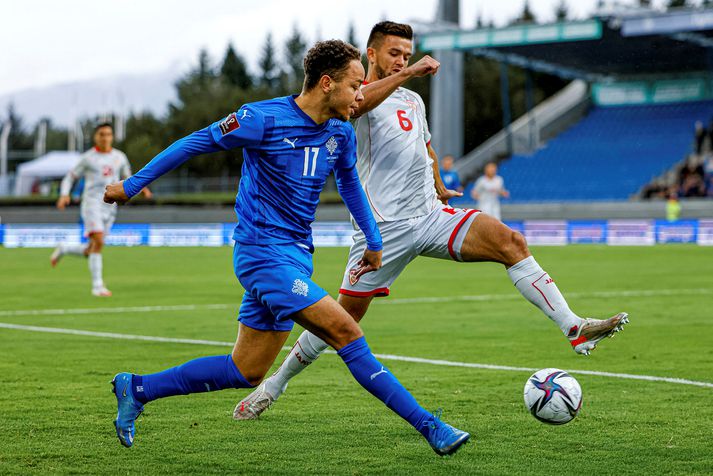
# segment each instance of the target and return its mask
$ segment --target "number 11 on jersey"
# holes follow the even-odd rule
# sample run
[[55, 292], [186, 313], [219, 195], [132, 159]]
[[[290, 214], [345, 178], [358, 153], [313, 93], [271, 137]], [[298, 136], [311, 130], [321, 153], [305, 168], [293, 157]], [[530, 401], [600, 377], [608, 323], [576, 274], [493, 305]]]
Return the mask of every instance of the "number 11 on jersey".
[[[308, 176], [308, 170], [309, 172], [309, 176], [314, 176], [315, 174], [317, 159], [319, 152], [319, 147], [304, 147], [304, 161], [303, 176]], [[310, 169], [310, 150], [312, 154], [311, 167]]]

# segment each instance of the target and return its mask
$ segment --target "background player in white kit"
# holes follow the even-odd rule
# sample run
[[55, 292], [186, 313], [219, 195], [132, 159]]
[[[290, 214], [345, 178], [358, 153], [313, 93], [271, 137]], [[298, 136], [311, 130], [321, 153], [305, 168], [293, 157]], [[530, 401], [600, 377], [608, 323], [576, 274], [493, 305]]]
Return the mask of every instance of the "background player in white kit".
[[503, 178], [497, 175], [497, 167], [495, 163], [491, 162], [484, 167], [484, 175], [477, 179], [471, 191], [471, 197], [476, 200], [478, 207], [481, 211], [501, 220], [500, 203], [500, 197], [509, 198], [509, 192], [505, 189]]
[[[107, 122], [96, 126], [93, 136], [95, 147], [83, 154], [75, 167], [63, 178], [60, 188], [60, 196], [55, 206], [62, 211], [70, 202], [70, 192], [75, 181], [84, 177], [84, 190], [82, 196], [80, 213], [84, 224], [84, 233], [89, 239], [88, 245], [80, 244], [76, 245], [62, 244], [55, 249], [50, 258], [52, 266], [56, 266], [63, 255], [71, 255], [87, 257], [92, 280], [92, 295], [108, 298], [112, 293], [104, 286], [103, 277], [102, 250], [105, 238], [115, 221], [117, 205], [104, 203], [103, 198], [106, 186], [131, 176], [131, 169], [126, 155], [113, 147], [113, 126]], [[142, 191], [146, 198], [151, 198], [151, 192], [147, 188]]]
[[[523, 236], [492, 217], [477, 210], [455, 209], [444, 204], [450, 199], [461, 194], [444, 187], [439, 175], [437, 155], [431, 146], [424, 104], [419, 95], [399, 86], [416, 73], [416, 67], [425, 61], [433, 63], [433, 74], [440, 64], [428, 56], [412, 67], [407, 67], [412, 51], [412, 31], [411, 26], [382, 21], [372, 29], [367, 45], [369, 65], [363, 93], [365, 99], [357, 114], [356, 125], [359, 175], [383, 239], [382, 267], [375, 271], [359, 262], [366, 244], [363, 232], [356, 232], [337, 301], [358, 321], [364, 316], [374, 296], [387, 296], [391, 285], [409, 263], [419, 255], [458, 261], [491, 261], [503, 264], [516, 287], [524, 297], [538, 307], [558, 325], [577, 353], [588, 354], [601, 339], [610, 336], [628, 322], [626, 313], [620, 313], [607, 320], [583, 319], [572, 312], [552, 279], [537, 263], [530, 253]], [[255, 419], [285, 391], [288, 381], [316, 359], [329, 346], [323, 341], [305, 330], [300, 336], [280, 368], [235, 407], [234, 418], [241, 420]]]

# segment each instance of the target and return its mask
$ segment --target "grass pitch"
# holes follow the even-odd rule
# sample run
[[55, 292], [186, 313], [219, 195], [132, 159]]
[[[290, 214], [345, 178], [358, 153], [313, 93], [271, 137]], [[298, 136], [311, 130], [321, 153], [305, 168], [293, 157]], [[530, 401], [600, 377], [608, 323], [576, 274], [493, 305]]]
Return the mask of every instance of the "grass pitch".
[[[459, 264], [420, 257], [392, 287], [392, 296], [375, 302], [362, 325], [374, 352], [432, 359], [534, 368], [555, 367], [572, 370], [584, 390], [583, 410], [572, 423], [559, 427], [544, 426], [529, 415], [522, 402], [522, 389], [529, 372], [451, 367], [396, 361], [383, 361], [426, 408], [444, 407], [444, 420], [472, 433], [472, 441], [452, 458], [438, 458], [416, 432], [357, 385], [336, 355], [326, 355], [292, 382], [285, 396], [257, 422], [236, 422], [231, 419], [232, 408], [248, 390], [234, 390], [172, 398], [150, 403], [138, 421], [135, 447], [121, 448], [112, 425], [116, 409], [109, 382], [117, 371], [153, 372], [199, 356], [227, 353], [230, 347], [146, 341], [0, 328], [0, 474], [54, 473], [405, 474], [536, 474], [567, 473], [622, 474], [713, 474], [713, 388], [581, 374], [576, 369], [713, 381], [713, 249], [683, 245], [636, 248], [591, 246], [534, 249], [538, 261], [554, 277], [575, 311], [586, 316], [606, 317], [622, 309], [630, 313], [631, 323], [615, 339], [604, 341], [590, 358], [575, 355], [554, 324], [518, 295], [501, 267], [493, 264]], [[55, 269], [49, 269], [48, 250], [0, 249], [0, 323], [114, 333], [233, 342], [237, 327], [235, 319], [242, 291], [233, 274], [230, 248], [108, 248], [104, 260], [106, 280], [115, 297], [101, 300], [90, 295], [86, 261], [68, 257]], [[336, 296], [347, 249], [320, 249], [315, 256], [315, 280]], [[133, 310], [127, 308], [183, 305], [179, 310]], [[75, 310], [111, 307], [122, 312]]]

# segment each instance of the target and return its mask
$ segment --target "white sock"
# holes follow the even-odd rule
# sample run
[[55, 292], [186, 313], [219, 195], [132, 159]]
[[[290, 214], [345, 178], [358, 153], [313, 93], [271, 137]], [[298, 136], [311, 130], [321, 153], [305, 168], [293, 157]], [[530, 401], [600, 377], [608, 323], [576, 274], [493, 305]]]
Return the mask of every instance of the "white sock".
[[299, 373], [310, 364], [319, 357], [320, 354], [329, 347], [323, 340], [308, 331], [304, 331], [300, 336], [288, 355], [275, 373], [265, 381], [266, 391], [276, 399], [285, 391], [288, 381]]
[[91, 275], [93, 288], [100, 288], [104, 286], [102, 274], [102, 255], [99, 253], [90, 253], [88, 256], [88, 264]]
[[85, 256], [85, 251], [88, 245], [79, 244], [75, 245], [61, 244], [60, 247], [60, 252], [64, 255], [68, 254], [70, 255]]
[[572, 328], [580, 325], [582, 319], [573, 313], [551, 277], [539, 265], [532, 255], [512, 266], [507, 271], [512, 281], [523, 296], [536, 306], [558, 325], [564, 334], [568, 335]]

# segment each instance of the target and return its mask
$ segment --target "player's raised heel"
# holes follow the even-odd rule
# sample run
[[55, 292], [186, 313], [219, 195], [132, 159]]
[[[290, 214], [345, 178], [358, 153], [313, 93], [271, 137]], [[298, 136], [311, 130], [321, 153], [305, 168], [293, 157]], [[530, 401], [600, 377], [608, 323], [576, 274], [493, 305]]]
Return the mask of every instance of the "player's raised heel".
[[61, 246], [57, 246], [52, 253], [50, 257], [50, 263], [53, 268], [56, 267], [62, 257], [62, 250]]
[[238, 403], [234, 410], [233, 417], [236, 420], [257, 420], [261, 414], [272, 406], [276, 399], [266, 391], [266, 383], [262, 382], [255, 390]]
[[605, 320], [591, 319], [585, 319], [581, 325], [572, 329], [568, 338], [575, 352], [584, 355], [589, 355], [591, 351], [595, 349], [598, 342], [605, 338], [612, 338], [614, 334], [623, 330], [623, 326], [629, 323], [628, 314], [623, 311], [610, 318]]
[[116, 375], [111, 381], [112, 387], [112, 392], [115, 396], [117, 400], [117, 416], [114, 422], [117, 435], [121, 444], [126, 447], [132, 447], [135, 433], [135, 427], [134, 423], [136, 419], [143, 411], [143, 405], [139, 402], [135, 400], [132, 387], [132, 374], [124, 372]]
[[431, 447], [438, 455], [443, 456], [451, 455], [457, 452], [463, 444], [465, 444], [470, 438], [470, 434], [454, 427], [440, 420], [441, 412], [440, 408], [433, 416], [433, 420], [426, 423], [428, 426], [428, 432], [426, 437]]

